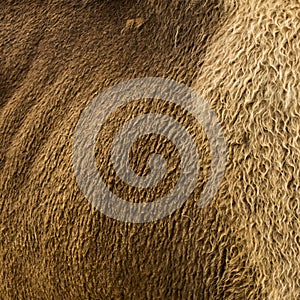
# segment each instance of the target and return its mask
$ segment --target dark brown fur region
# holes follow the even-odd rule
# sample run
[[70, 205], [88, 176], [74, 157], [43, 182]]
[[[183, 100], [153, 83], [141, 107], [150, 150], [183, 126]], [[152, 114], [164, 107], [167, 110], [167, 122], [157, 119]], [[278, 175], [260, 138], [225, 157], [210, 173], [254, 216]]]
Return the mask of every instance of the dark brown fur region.
[[[53, 0], [46, 1], [33, 0], [29, 1], [2, 1], [0, 5], [0, 112], [1, 143], [0, 151], [0, 299], [288, 299], [300, 299], [300, 173], [299, 168], [300, 144], [300, 7], [297, 1], [271, 0], [166, 1], [160, 0], [139, 1]], [[165, 111], [180, 119], [184, 125], [192, 124], [200, 155], [202, 169], [195, 191], [182, 207], [165, 219], [145, 224], [125, 223], [108, 217], [92, 207], [78, 187], [72, 166], [72, 136], [80, 114], [96, 94], [124, 80], [150, 76], [174, 79], [196, 89], [215, 110], [223, 127], [228, 147], [227, 166], [223, 182], [210, 205], [202, 209], [196, 205], [209, 173], [209, 146], [201, 126], [188, 122], [184, 113], [167, 107]], [[147, 201], [151, 195], [163, 195], [169, 183], [170, 189], [177, 177], [170, 166], [165, 183], [148, 193], [140, 193], [122, 185], [101, 158], [106, 155], [111, 136], [120, 122], [140, 111], [148, 112], [160, 108], [157, 100], [145, 105], [138, 100], [122, 111], [116, 112], [98, 136], [97, 162], [108, 186], [129, 201]], [[176, 165], [178, 161], [175, 147], [163, 138], [152, 135], [133, 147], [132, 164], [138, 174], [148, 170], [144, 149], [151, 144], [148, 152], [165, 151], [172, 154], [169, 162]]]

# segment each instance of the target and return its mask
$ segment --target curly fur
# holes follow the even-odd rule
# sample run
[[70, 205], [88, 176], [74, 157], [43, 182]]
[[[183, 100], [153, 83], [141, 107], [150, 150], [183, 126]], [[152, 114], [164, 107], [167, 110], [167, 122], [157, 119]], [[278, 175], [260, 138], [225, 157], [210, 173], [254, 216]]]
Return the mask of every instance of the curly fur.
[[[300, 180], [299, 161], [300, 153], [299, 50], [300, 7], [297, 1], [270, 0], [264, 1], [229, 0], [211, 1], [125, 1], [34, 0], [29, 1], [12, 1], [0, 4], [0, 47], [2, 62], [0, 66], [1, 109], [0, 178], [0, 299], [236, 299], [298, 299], [300, 295]], [[228, 163], [224, 180], [213, 202], [204, 209], [197, 208], [196, 201], [203, 188], [209, 167], [208, 144], [200, 129], [194, 128], [199, 137], [203, 173], [195, 192], [183, 207], [167, 218], [150, 224], [128, 224], [111, 219], [92, 208], [77, 186], [72, 166], [72, 134], [81, 112], [97, 93], [126, 79], [149, 76], [168, 77], [191, 85], [200, 92], [216, 111], [223, 127], [228, 145]], [[139, 107], [130, 107], [115, 116], [115, 120], [105, 132], [100, 133], [100, 140], [108, 139], [121, 118], [134, 112]], [[126, 28], [126, 21], [143, 18], [143, 26]], [[114, 185], [115, 178], [103, 168], [108, 184]]]

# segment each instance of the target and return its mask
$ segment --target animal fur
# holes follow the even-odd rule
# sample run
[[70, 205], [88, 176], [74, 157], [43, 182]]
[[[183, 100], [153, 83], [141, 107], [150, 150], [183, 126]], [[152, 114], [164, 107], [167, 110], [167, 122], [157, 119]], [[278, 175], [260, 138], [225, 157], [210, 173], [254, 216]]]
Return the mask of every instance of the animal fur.
[[[270, 0], [264, 1], [229, 0], [217, 1], [125, 1], [34, 0], [29, 1], [11, 1], [0, 4], [1, 27], [0, 102], [1, 115], [0, 174], [0, 299], [236, 299], [298, 299], [300, 295], [300, 175], [299, 168], [300, 146], [300, 63], [300, 7], [297, 1]], [[213, 202], [202, 210], [195, 204], [205, 184], [209, 168], [208, 144], [200, 128], [194, 128], [199, 141], [203, 171], [196, 190], [182, 208], [162, 220], [147, 224], [130, 224], [111, 219], [91, 207], [77, 186], [72, 165], [72, 135], [81, 112], [96, 94], [117, 83], [131, 78], [152, 76], [171, 78], [194, 87], [215, 110], [223, 127], [228, 147], [228, 162], [223, 182]], [[106, 131], [99, 134], [99, 141], [108, 141], [119, 120], [139, 109], [138, 103], [116, 114]], [[113, 190], [116, 180], [99, 160], [99, 166]], [[143, 20], [142, 26], [126, 26], [127, 20]], [[130, 190], [123, 190], [131, 202], [136, 195]], [[161, 144], [153, 142], [154, 150]], [[138, 158], [144, 153], [136, 151]]]

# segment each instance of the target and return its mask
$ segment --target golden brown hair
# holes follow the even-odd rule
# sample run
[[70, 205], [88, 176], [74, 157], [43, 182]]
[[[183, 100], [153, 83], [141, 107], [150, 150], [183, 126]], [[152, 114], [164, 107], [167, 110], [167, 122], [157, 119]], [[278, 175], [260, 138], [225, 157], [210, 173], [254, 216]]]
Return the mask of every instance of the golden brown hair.
[[[297, 1], [148, 1], [127, 1], [34, 0], [29, 1], [11, 1], [0, 4], [1, 25], [0, 106], [1, 113], [0, 176], [0, 294], [3, 299], [297, 299], [300, 295], [300, 268], [299, 145], [299, 88], [300, 8]], [[81, 112], [96, 94], [120, 82], [134, 77], [169, 77], [194, 87], [215, 110], [222, 125], [228, 146], [227, 166], [224, 180], [212, 203], [201, 210], [196, 203], [209, 174], [209, 146], [202, 130], [193, 124], [200, 151], [202, 169], [197, 187], [183, 207], [164, 219], [148, 224], [133, 224], [111, 219], [92, 207], [78, 187], [72, 165], [72, 135]], [[105, 146], [118, 121], [137, 110], [147, 111], [147, 107], [131, 106], [115, 114], [107, 130], [99, 134], [98, 146]], [[154, 141], [155, 136], [147, 136], [143, 150], [150, 142], [156, 151], [165, 142], [167, 149], [175, 149], [163, 139]], [[117, 189], [116, 178], [104, 166], [103, 171], [109, 187]], [[143, 151], [137, 151], [133, 161], [141, 159], [144, 167]], [[177, 118], [187, 125], [187, 117], [178, 110]], [[131, 201], [136, 200], [129, 190], [121, 190]], [[170, 168], [169, 183], [177, 179]], [[101, 171], [101, 150], [97, 157], [98, 166]]]

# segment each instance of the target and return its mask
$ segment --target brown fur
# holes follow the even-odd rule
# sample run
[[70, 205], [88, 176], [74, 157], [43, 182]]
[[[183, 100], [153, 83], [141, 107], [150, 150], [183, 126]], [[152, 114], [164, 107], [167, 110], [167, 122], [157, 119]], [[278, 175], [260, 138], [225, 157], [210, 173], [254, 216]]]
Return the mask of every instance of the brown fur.
[[[1, 3], [1, 62], [0, 69], [1, 98], [0, 191], [0, 298], [7, 299], [296, 299], [300, 297], [300, 230], [299, 183], [300, 129], [299, 84], [300, 80], [299, 49], [300, 8], [295, 1], [168, 1], [152, 0], [148, 2], [126, 1], [69, 1], [51, 0], [47, 2], [31, 0]], [[81, 112], [97, 93], [126, 79], [149, 76], [168, 77], [194, 86], [215, 109], [222, 124], [228, 145], [228, 163], [224, 180], [213, 202], [204, 209], [197, 208], [196, 201], [204, 185], [209, 165], [208, 143], [197, 128], [202, 153], [201, 162], [204, 172], [194, 193], [181, 209], [163, 220], [147, 224], [129, 224], [110, 219], [91, 207], [77, 186], [72, 166], [72, 134]], [[142, 26], [126, 26], [127, 20], [144, 19]], [[117, 124], [112, 123], [106, 132], [100, 133], [99, 141], [106, 137]], [[139, 107], [130, 107], [114, 119], [133, 112]], [[113, 180], [107, 172], [108, 184]]]

